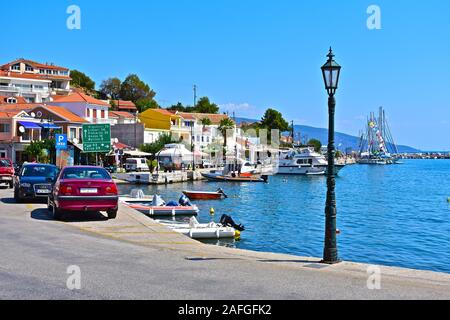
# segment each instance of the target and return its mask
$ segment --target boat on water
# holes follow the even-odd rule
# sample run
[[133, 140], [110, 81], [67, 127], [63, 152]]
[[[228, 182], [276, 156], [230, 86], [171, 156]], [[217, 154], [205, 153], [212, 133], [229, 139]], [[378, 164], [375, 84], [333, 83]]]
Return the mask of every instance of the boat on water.
[[228, 197], [225, 193], [220, 187], [216, 192], [212, 192], [194, 191], [183, 191], [183, 194], [189, 198], [191, 200], [219, 200], [224, 199]]
[[159, 195], [154, 195], [151, 200], [147, 197], [136, 198], [124, 197], [119, 197], [119, 201], [125, 204], [131, 208], [136, 210], [146, 215], [151, 216], [195, 216], [199, 214], [199, 209], [196, 205], [192, 205], [187, 197], [183, 195], [178, 202], [173, 201], [166, 203]]
[[399, 159], [396, 155], [399, 154], [397, 146], [392, 136], [385, 112], [381, 106], [379, 113], [379, 117], [377, 118], [374, 113], [371, 113], [368, 119], [365, 131], [361, 133], [360, 144], [360, 154], [357, 163], [363, 165], [387, 165], [400, 164]]
[[202, 224], [194, 217], [190, 218], [189, 223], [182, 222], [172, 221], [157, 220], [157, 222], [165, 226], [173, 231], [184, 235], [189, 237], [193, 239], [211, 239], [234, 238], [239, 238], [241, 234], [245, 229], [242, 225], [238, 225], [233, 221], [231, 217], [225, 215], [221, 217], [220, 223], [211, 222], [206, 224]]
[[224, 174], [221, 172], [212, 172], [208, 173], [202, 173], [203, 177], [210, 181], [223, 182], [242, 182], [263, 183], [267, 183], [268, 181], [268, 176], [264, 176], [244, 174], [236, 174], [234, 173]]
[[222, 170], [213, 170], [207, 173], [202, 173], [203, 177], [210, 181], [221, 182], [235, 182], [268, 183], [268, 175], [262, 173], [258, 165], [253, 165], [246, 161], [240, 159], [236, 159], [233, 161], [231, 161], [224, 166]]
[[[278, 175], [306, 175], [310, 176], [319, 175], [326, 175], [328, 170], [328, 162], [323, 155], [315, 151], [314, 147], [305, 147], [303, 148], [297, 148], [284, 150], [280, 152], [278, 171]], [[335, 164], [335, 175], [347, 165], [344, 164]]]

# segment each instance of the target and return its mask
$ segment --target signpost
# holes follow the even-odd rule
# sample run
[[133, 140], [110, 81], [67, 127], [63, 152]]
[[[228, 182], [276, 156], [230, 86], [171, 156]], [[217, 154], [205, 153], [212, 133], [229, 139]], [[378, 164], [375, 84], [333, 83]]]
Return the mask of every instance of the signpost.
[[83, 124], [83, 153], [109, 153], [111, 149], [111, 129], [110, 124]]
[[67, 148], [67, 135], [65, 134], [56, 134], [56, 143], [55, 148], [58, 150], [66, 150]]

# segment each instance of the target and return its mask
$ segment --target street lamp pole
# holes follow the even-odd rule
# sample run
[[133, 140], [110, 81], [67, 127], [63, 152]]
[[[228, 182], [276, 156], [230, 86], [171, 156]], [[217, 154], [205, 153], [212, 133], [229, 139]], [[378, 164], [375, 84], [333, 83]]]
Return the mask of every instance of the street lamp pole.
[[334, 124], [336, 102], [335, 97], [335, 93], [338, 87], [341, 68], [334, 60], [334, 56], [331, 47], [328, 56], [328, 60], [322, 68], [322, 71], [326, 89], [328, 94], [329, 124], [328, 162], [327, 175], [327, 196], [325, 213], [326, 217], [325, 228], [325, 241], [323, 261], [321, 262], [328, 264], [335, 264], [340, 262], [338, 255], [337, 240], [337, 226], [336, 219], [337, 215], [335, 187], [336, 183], [335, 164], [335, 122]]

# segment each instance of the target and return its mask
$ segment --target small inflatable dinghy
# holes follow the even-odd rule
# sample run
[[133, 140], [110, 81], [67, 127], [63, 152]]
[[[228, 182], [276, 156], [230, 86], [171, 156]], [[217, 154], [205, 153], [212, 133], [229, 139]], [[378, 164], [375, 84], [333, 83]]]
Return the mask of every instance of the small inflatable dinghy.
[[120, 198], [120, 200], [131, 208], [136, 210], [146, 215], [153, 216], [177, 216], [196, 215], [199, 213], [199, 209], [196, 205], [192, 205], [187, 197], [183, 195], [178, 202], [172, 201], [166, 204], [166, 203], [159, 195], [154, 195], [152, 201], [150, 201], [143, 199], [145, 201], [127, 201], [127, 198]]
[[184, 223], [171, 221], [163, 221], [159, 220], [157, 222], [167, 227], [175, 232], [180, 233], [193, 239], [212, 239], [235, 238], [239, 238], [242, 231], [246, 229], [241, 225], [235, 224], [231, 217], [225, 215], [221, 217], [221, 222], [219, 223], [212, 222], [207, 224], [200, 224], [196, 218], [192, 217], [188, 223]]

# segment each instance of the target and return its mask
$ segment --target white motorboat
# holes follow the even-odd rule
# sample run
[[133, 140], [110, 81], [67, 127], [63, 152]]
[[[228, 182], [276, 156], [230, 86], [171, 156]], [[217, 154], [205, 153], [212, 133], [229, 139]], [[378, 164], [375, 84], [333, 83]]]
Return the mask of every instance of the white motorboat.
[[[167, 227], [173, 231], [184, 235], [189, 237], [193, 239], [211, 239], [234, 238], [239, 238], [241, 233], [245, 228], [240, 225], [236, 225], [230, 217], [224, 215], [221, 220], [221, 223], [217, 223], [213, 222], [206, 224], [202, 224], [194, 217], [190, 218], [189, 223], [187, 223], [172, 221], [157, 220], [157, 222]], [[225, 219], [231, 219], [229, 220], [223, 220]]]
[[[328, 162], [324, 156], [315, 151], [313, 147], [306, 147], [304, 148], [292, 149], [281, 151], [280, 154], [278, 170], [278, 174], [283, 175], [325, 175], [328, 170]], [[335, 174], [345, 167], [345, 164], [335, 164]]]

